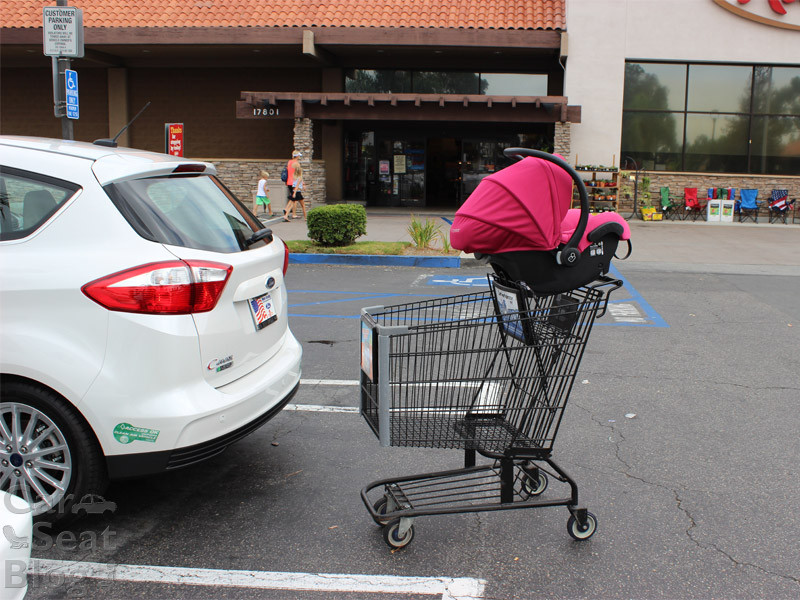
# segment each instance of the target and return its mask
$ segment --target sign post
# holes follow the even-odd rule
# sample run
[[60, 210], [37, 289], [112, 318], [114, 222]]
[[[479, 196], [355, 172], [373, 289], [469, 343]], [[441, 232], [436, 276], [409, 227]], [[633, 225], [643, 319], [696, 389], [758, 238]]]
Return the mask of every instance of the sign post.
[[[79, 112], [77, 82], [77, 72], [70, 70], [70, 58], [79, 58], [84, 56], [84, 39], [82, 9], [67, 6], [67, 0], [57, 0], [57, 7], [43, 7], [43, 37], [44, 55], [52, 57], [54, 112], [54, 116], [62, 118], [62, 139], [74, 140], [73, 120], [79, 118]], [[74, 83], [74, 88], [70, 89], [70, 83]]]

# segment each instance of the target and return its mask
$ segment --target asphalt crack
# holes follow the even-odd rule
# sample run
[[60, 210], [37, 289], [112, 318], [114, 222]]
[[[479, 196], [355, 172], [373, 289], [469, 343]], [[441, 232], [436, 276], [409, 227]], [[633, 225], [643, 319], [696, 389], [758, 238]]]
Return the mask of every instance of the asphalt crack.
[[614, 445], [614, 452], [616, 460], [624, 466], [624, 470], [610, 469], [615, 473], [623, 475], [628, 478], [659, 489], [670, 492], [674, 497], [677, 508], [689, 522], [689, 526], [685, 532], [688, 539], [699, 548], [714, 551], [731, 562], [736, 568], [749, 567], [768, 575], [789, 581], [800, 587], [800, 577], [775, 572], [753, 563], [738, 560], [728, 552], [711, 542], [702, 542], [696, 538], [693, 532], [699, 525], [689, 510], [685, 506], [679, 490], [666, 485], [650, 481], [632, 474], [633, 467], [621, 455], [621, 444], [626, 441], [622, 432], [617, 429], [613, 423], [607, 423], [597, 418], [591, 410], [579, 404], [574, 404], [587, 413], [592, 421], [598, 425], [611, 431], [612, 435], [608, 436], [609, 441]]

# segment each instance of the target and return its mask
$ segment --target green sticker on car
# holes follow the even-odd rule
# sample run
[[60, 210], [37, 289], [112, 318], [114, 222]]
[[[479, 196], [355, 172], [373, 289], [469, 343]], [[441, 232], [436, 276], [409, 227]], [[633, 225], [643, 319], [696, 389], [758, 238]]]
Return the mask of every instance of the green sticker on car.
[[123, 444], [128, 444], [138, 440], [139, 441], [155, 443], [160, 432], [159, 430], [133, 426], [127, 423], [120, 423], [113, 429], [113, 435], [117, 441]]

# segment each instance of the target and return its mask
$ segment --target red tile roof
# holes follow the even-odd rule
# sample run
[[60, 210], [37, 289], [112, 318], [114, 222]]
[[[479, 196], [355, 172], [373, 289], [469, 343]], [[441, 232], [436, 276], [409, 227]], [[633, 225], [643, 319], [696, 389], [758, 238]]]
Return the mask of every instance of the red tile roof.
[[[70, 0], [69, 5], [82, 8], [85, 28], [148, 27], [403, 27], [426, 28], [517, 29], [565, 29], [565, 0]], [[0, 28], [42, 28], [42, 7], [56, 5], [55, 0], [1, 0], [0, 5]]]

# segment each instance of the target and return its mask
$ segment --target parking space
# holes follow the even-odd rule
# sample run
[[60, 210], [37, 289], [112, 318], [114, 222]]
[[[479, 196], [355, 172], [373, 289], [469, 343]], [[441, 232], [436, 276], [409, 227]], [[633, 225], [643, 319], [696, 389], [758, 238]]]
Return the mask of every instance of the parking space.
[[[58, 543], [37, 539], [33, 555], [41, 559], [29, 598], [76, 597], [335, 599], [444, 599], [619, 598], [796, 597], [800, 576], [794, 556], [796, 517], [786, 512], [788, 499], [800, 493], [798, 481], [789, 477], [797, 458], [792, 449], [800, 423], [793, 407], [798, 385], [769, 376], [775, 361], [767, 352], [789, 352], [797, 344], [793, 316], [781, 307], [797, 279], [632, 271], [618, 300], [635, 305], [651, 322], [626, 324], [605, 316], [590, 338], [554, 448], [554, 456], [578, 482], [581, 502], [599, 517], [598, 534], [586, 542], [574, 542], [566, 532], [567, 511], [561, 507], [418, 518], [414, 542], [404, 550], [391, 552], [360, 500], [359, 490], [374, 479], [460, 467], [464, 454], [452, 450], [382, 447], [359, 414], [359, 308], [461, 293], [466, 286], [430, 284], [443, 272], [413, 268], [295, 266], [289, 269], [291, 327], [304, 346], [303, 380], [290, 406], [261, 429], [206, 463], [161, 476], [112, 484], [106, 496], [119, 507], [111, 517], [91, 516], [65, 530], [86, 545]], [[485, 269], [462, 269], [454, 272], [469, 279], [485, 276]], [[671, 327], [658, 326], [655, 314]]]

